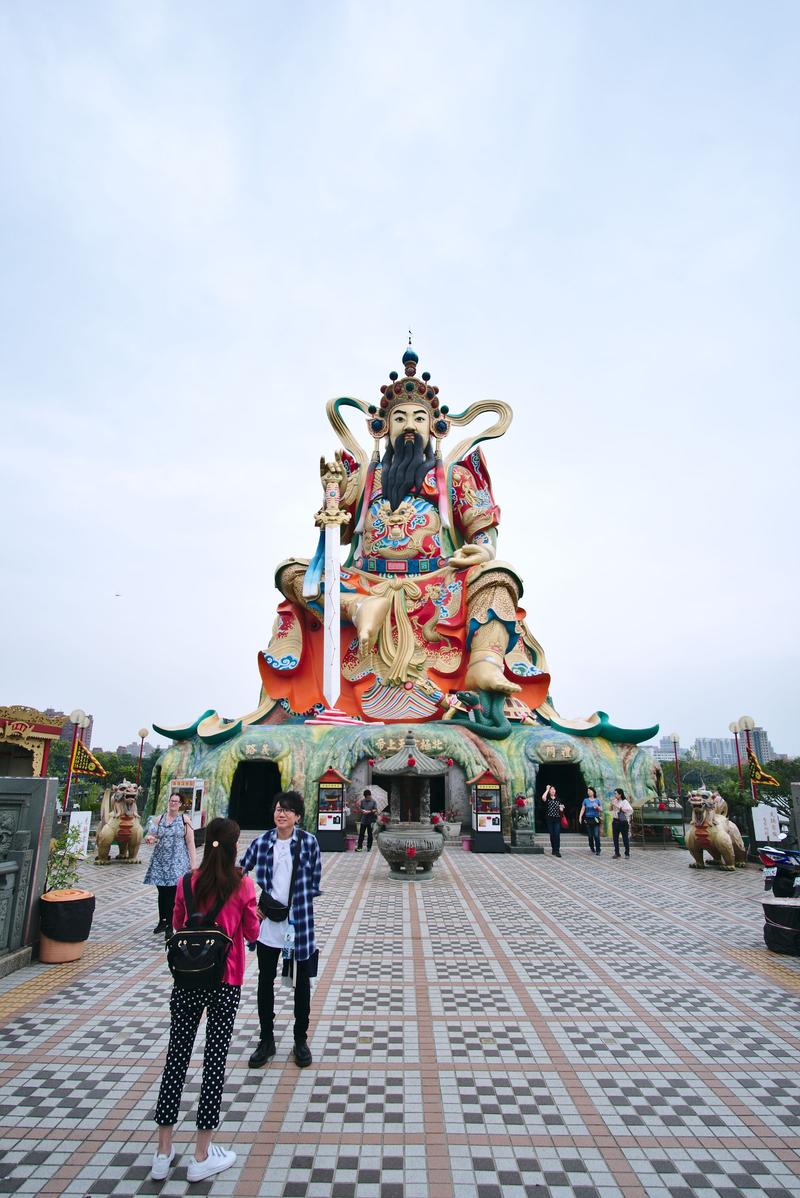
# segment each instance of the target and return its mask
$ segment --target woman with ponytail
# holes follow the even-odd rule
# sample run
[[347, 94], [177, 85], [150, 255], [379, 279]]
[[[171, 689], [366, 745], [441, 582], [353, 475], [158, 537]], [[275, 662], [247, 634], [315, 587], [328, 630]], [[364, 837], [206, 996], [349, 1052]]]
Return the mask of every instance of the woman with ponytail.
[[[155, 1115], [159, 1129], [158, 1146], [152, 1162], [151, 1176], [157, 1180], [165, 1179], [175, 1156], [172, 1139], [188, 1067], [202, 1012], [208, 1012], [201, 1087], [196, 1121], [197, 1133], [194, 1157], [187, 1163], [188, 1182], [201, 1181], [232, 1166], [237, 1154], [212, 1144], [213, 1132], [218, 1127], [226, 1060], [243, 981], [245, 961], [245, 942], [257, 939], [260, 927], [254, 884], [236, 865], [240, 827], [232, 820], [217, 817], [207, 825], [204, 855], [200, 867], [192, 872], [191, 881], [195, 910], [207, 913], [223, 902], [215, 922], [232, 940], [221, 983], [214, 987], [194, 989], [172, 988], [170, 1037]], [[177, 889], [173, 921], [176, 929], [182, 929], [188, 920], [182, 884]]]

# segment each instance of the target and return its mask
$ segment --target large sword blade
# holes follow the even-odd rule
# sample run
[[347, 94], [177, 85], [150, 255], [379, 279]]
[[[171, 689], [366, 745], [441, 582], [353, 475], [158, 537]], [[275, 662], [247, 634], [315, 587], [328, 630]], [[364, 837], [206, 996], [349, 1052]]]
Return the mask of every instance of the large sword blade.
[[329, 708], [335, 708], [341, 693], [340, 632], [340, 525], [336, 523], [328, 523], [325, 528], [324, 607], [324, 659], [323, 692], [326, 703]]

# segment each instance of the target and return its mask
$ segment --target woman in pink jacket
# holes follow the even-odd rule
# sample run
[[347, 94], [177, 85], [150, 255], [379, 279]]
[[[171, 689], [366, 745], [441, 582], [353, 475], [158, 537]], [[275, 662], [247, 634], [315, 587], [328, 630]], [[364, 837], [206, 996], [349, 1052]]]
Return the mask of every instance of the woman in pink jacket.
[[[170, 1037], [155, 1115], [159, 1127], [158, 1148], [153, 1158], [151, 1176], [158, 1180], [166, 1178], [175, 1155], [171, 1137], [177, 1120], [186, 1074], [202, 1013], [206, 1009], [207, 1019], [201, 1089], [196, 1120], [197, 1132], [195, 1153], [187, 1168], [187, 1181], [196, 1182], [223, 1171], [235, 1163], [236, 1153], [212, 1144], [213, 1132], [218, 1127], [226, 1060], [244, 976], [245, 942], [257, 940], [260, 926], [254, 884], [236, 865], [240, 828], [232, 819], [215, 818], [207, 827], [204, 855], [201, 865], [191, 876], [196, 910], [208, 911], [225, 900], [215, 923], [233, 939], [220, 985], [203, 989], [173, 988], [170, 1004], [171, 1021]], [[177, 889], [173, 921], [176, 930], [184, 927], [187, 917], [182, 885]]]

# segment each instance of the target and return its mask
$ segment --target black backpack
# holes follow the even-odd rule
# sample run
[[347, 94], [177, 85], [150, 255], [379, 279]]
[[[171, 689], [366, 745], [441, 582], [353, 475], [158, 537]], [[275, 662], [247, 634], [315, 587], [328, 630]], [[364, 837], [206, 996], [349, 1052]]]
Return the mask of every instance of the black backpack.
[[224, 900], [220, 902], [210, 911], [203, 913], [196, 912], [191, 883], [191, 872], [182, 877], [183, 892], [187, 915], [186, 926], [174, 933], [166, 943], [167, 961], [175, 983], [179, 987], [185, 989], [211, 988], [221, 985], [227, 959], [233, 941], [215, 922], [224, 904]]

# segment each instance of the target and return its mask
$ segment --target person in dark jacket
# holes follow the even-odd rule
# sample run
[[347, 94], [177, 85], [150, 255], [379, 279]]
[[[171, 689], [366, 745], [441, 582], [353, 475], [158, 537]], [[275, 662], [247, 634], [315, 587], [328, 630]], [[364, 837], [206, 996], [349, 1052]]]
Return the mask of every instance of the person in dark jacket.
[[275, 1055], [274, 1022], [274, 983], [279, 961], [286, 945], [290, 944], [294, 959], [294, 1061], [301, 1068], [311, 1065], [313, 1059], [307, 1041], [310, 1018], [310, 983], [309, 964], [316, 956], [313, 901], [320, 893], [321, 857], [318, 840], [300, 826], [305, 810], [303, 798], [296, 791], [277, 794], [274, 809], [275, 827], [252, 842], [240, 862], [245, 874], [254, 869], [256, 882], [261, 889], [260, 910], [267, 917], [264, 902], [290, 907], [285, 919], [263, 918], [257, 944], [259, 979], [258, 985], [259, 1041], [248, 1062], [250, 1068], [261, 1068]]

